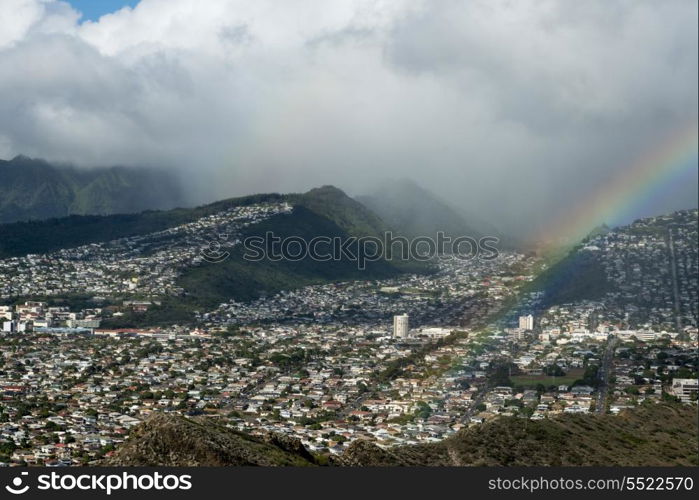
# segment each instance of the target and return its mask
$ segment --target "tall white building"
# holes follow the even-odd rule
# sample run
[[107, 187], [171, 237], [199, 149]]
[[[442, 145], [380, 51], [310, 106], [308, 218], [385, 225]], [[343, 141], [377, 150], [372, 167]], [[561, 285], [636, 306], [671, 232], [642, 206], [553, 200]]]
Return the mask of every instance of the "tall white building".
[[534, 326], [534, 317], [530, 314], [531, 315], [524, 316], [520, 316], [519, 319], [519, 328], [525, 330], [533, 330]]
[[393, 338], [408, 338], [409, 334], [409, 317], [406, 313], [401, 315], [395, 315], [393, 319]]

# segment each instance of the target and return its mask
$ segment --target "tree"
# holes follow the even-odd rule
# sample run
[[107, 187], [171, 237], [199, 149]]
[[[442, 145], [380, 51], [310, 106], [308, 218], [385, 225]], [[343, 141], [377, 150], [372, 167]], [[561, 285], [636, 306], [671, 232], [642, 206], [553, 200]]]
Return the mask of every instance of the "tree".
[[566, 374], [565, 373], [561, 367], [557, 364], [554, 364], [544, 367], [543, 371], [545, 375], [552, 376], [563, 376]]
[[531, 417], [533, 415], [534, 411], [534, 409], [530, 407], [527, 406], [522, 408], [519, 411], [520, 414], [527, 417]]
[[416, 409], [414, 413], [417, 418], [421, 418], [426, 419], [431, 415], [432, 411], [431, 407], [426, 403], [420, 400], [417, 404], [418, 408]]
[[12, 441], [2, 441], [4, 442], [0, 442], [0, 455], [7, 456], [11, 456], [12, 454], [17, 448], [16, 444]]

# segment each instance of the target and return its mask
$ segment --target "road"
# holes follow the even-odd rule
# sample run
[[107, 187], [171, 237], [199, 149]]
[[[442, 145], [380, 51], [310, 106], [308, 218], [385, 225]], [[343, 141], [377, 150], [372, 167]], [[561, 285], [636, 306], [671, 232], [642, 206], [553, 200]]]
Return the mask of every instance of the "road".
[[609, 380], [611, 373], [611, 369], [614, 351], [616, 347], [618, 340], [616, 337], [610, 337], [607, 344], [598, 373], [598, 378], [599, 382], [597, 399], [596, 402], [596, 412], [600, 414], [604, 414], [606, 409], [606, 405], [609, 386]]
[[674, 303], [676, 327], [678, 333], [682, 331], [682, 326], [678, 283], [676, 259], [672, 229], [668, 229], [668, 245], [669, 249], [670, 263], [673, 286]]
[[468, 424], [470, 423], [470, 418], [481, 411], [477, 407], [484, 401], [487, 391], [487, 386], [486, 388], [481, 389], [473, 399], [469, 409], [464, 412], [459, 419], [461, 423]]

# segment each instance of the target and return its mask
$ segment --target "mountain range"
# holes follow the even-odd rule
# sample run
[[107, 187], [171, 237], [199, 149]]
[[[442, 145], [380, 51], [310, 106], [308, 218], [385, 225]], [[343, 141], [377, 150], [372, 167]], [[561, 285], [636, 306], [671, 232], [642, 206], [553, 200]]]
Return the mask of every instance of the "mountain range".
[[[136, 214], [86, 215], [0, 225], [0, 258], [16, 257], [31, 254], [44, 254], [63, 249], [139, 236], [158, 240], [162, 231], [206, 218], [233, 208], [268, 203], [286, 203], [293, 207], [292, 213], [275, 215], [245, 228], [238, 238], [256, 237], [264, 238], [269, 232], [280, 238], [293, 237], [309, 241], [317, 237], [332, 238], [345, 243], [355, 237], [379, 235], [389, 229], [378, 216], [334, 186], [323, 186], [304, 193], [287, 194], [269, 193], [229, 199], [190, 209], [179, 208], [165, 211], [148, 211]], [[210, 308], [230, 299], [241, 301], [254, 299], [262, 295], [306, 285], [338, 281], [384, 279], [408, 271], [430, 272], [429, 264], [409, 261], [391, 262], [383, 258], [368, 262], [363, 270], [359, 268], [356, 261], [347, 256], [321, 261], [312, 258], [250, 261], [245, 259], [243, 245], [231, 248], [230, 256], [221, 262], [202, 261], [183, 270], [177, 279], [182, 295], [165, 297], [161, 306], [151, 308], [146, 314], [122, 317], [115, 326], [133, 327], [137, 324], [155, 324], [191, 319], [192, 310]]]
[[[22, 210], [39, 216], [68, 211], [69, 216], [0, 224], [0, 258], [39, 254], [130, 237], [151, 235], [238, 207], [264, 203], [287, 203], [295, 208], [291, 214], [279, 214], [245, 228], [240, 237], [264, 237], [269, 231], [279, 237], [296, 237], [308, 241], [320, 236], [347, 240], [352, 237], [377, 236], [390, 230], [405, 237], [434, 236], [439, 230], [451, 237], [497, 235], [497, 229], [470, 221], [450, 204], [408, 180], [394, 181], [377, 186], [373, 194], [352, 198], [334, 186], [323, 186], [304, 193], [267, 193], [227, 199], [197, 207], [99, 215], [76, 215], [73, 211], [137, 211], [141, 202], [171, 204], [178, 192], [161, 172], [118, 168], [90, 171], [52, 165], [41, 160], [18, 157], [9, 162], [0, 162], [1, 182], [0, 215], [6, 219]], [[620, 228], [599, 227], [559, 262], [554, 262], [533, 282], [531, 289], [545, 292], [541, 307], [584, 300], [600, 300], [618, 305], [635, 325], [643, 325], [650, 317], [666, 325], [674, 314], [674, 325], [691, 324], [699, 314], [696, 307], [697, 210], [692, 210], [640, 220]], [[224, 262], [202, 262], [183, 271], [177, 279], [183, 295], [164, 299], [163, 305], [135, 318], [123, 317], [121, 326], [136, 326], [132, 321], [156, 323], [167, 320], [186, 320], [194, 309], [207, 309], [229, 299], [246, 301], [282, 290], [335, 281], [383, 279], [405, 272], [431, 272], [429, 263], [380, 259], [361, 269], [345, 258], [322, 261], [310, 259], [253, 262], [243, 258], [243, 249], [238, 245]], [[633, 248], [633, 252], [620, 254], [618, 249]], [[669, 238], [672, 233], [673, 244], [670, 252]]]
[[[130, 214], [150, 210], [163, 210], [186, 205], [182, 183], [174, 176], [162, 170], [130, 167], [81, 168], [20, 155], [8, 161], [0, 160], [0, 223], [57, 218], [73, 215], [95, 215]], [[407, 179], [382, 182], [369, 193], [355, 197], [351, 207], [345, 199], [345, 205], [338, 207], [338, 211], [353, 209], [363, 209], [367, 220], [373, 217], [375, 226], [380, 218], [384, 227], [409, 238], [424, 236], [434, 237], [438, 230], [452, 237], [467, 236], [478, 238], [485, 235], [504, 238], [496, 228], [484, 221], [475, 220], [470, 214], [468, 218], [451, 206], [459, 201], [444, 201], [436, 195]], [[365, 227], [347, 227], [352, 235], [363, 236]], [[318, 203], [323, 203], [321, 191], [316, 196]], [[337, 222], [342, 222], [341, 214]]]
[[20, 155], [8, 161], [0, 160], [0, 223], [62, 217], [75, 214], [99, 214], [132, 213], [150, 209], [163, 209], [184, 205], [183, 188], [174, 177], [156, 169], [124, 167], [99, 168], [89, 169], [53, 163]]
[[[204, 263], [185, 272], [180, 281], [190, 299], [204, 305], [217, 305], [224, 297], [232, 297], [238, 300], [254, 299], [263, 294], [312, 284], [336, 281], [380, 279], [396, 276], [405, 270], [427, 270], [427, 266], [419, 263], [394, 262], [383, 259], [367, 263], [366, 269], [359, 269], [356, 262], [344, 256], [324, 261], [316, 260], [307, 255], [298, 260], [285, 259], [278, 261], [267, 259], [256, 261], [245, 260], [243, 246], [236, 246], [231, 252], [231, 256], [222, 262]], [[388, 229], [381, 219], [342, 191], [332, 186], [325, 186], [300, 194], [283, 195], [282, 199], [295, 207], [290, 215], [276, 215], [245, 230], [242, 236], [264, 238], [269, 232], [282, 239], [292, 237], [310, 241], [317, 237], [336, 238], [340, 241], [348, 241], [351, 237], [377, 236]]]

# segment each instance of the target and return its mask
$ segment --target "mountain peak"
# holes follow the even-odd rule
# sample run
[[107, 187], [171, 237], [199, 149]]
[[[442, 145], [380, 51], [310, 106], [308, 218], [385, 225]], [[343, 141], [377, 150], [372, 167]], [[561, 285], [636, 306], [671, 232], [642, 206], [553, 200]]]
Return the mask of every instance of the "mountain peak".
[[333, 185], [324, 185], [319, 187], [313, 188], [306, 192], [303, 196], [321, 196], [328, 197], [332, 196], [341, 197], [347, 197], [347, 194], [342, 190]]
[[19, 162], [34, 161], [33, 159], [28, 156], [21, 154], [19, 154], [10, 160], [10, 162]]

